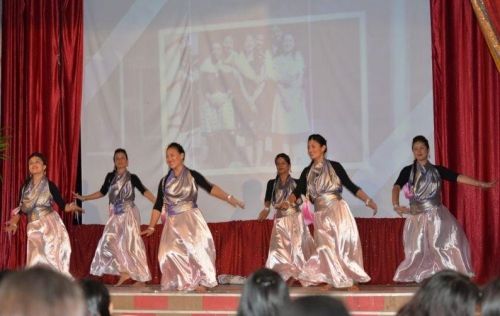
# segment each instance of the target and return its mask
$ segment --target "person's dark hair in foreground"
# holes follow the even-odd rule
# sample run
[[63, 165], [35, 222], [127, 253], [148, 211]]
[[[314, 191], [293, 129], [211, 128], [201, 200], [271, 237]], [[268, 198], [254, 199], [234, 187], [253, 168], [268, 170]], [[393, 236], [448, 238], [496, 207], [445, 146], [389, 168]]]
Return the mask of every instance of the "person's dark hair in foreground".
[[272, 270], [266, 268], [262, 268], [253, 273], [246, 281], [243, 289], [243, 293], [240, 302], [237, 315], [240, 316], [270, 316], [279, 315], [279, 310], [290, 303], [289, 291], [286, 284], [278, 273]]
[[304, 296], [296, 299], [289, 305], [283, 308], [280, 313], [280, 316], [348, 316], [350, 315], [348, 311], [344, 305], [340, 300], [330, 296]]
[[500, 278], [497, 278], [486, 285], [482, 292], [482, 301], [481, 316], [500, 316]]
[[87, 310], [86, 316], [110, 316], [109, 305], [110, 307], [110, 295], [108, 290], [104, 284], [100, 282], [89, 279], [80, 280], [80, 284], [83, 290], [84, 296], [86, 302]]
[[471, 316], [475, 315], [476, 305], [479, 300], [479, 290], [476, 285], [472, 283], [468, 277], [452, 270], [443, 270], [422, 282], [421, 286], [410, 301], [404, 306], [400, 310], [397, 314], [399, 316]]
[[0, 285], [0, 316], [52, 316], [56, 315], [75, 316], [84, 316], [85, 308], [82, 291], [78, 285], [67, 277], [56, 271], [42, 266], [36, 266], [25, 270], [11, 273], [7, 275]]
[[4, 278], [11, 273], [13, 272], [10, 270], [3, 270], [1, 271], [0, 272], [0, 284]]

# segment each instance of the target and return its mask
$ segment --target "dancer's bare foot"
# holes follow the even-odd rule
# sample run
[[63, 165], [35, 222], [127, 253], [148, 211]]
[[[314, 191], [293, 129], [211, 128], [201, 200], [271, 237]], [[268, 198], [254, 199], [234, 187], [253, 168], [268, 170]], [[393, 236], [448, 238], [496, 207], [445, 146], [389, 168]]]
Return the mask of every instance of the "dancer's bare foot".
[[360, 289], [358, 285], [357, 284], [353, 284], [351, 287], [347, 288], [347, 291], [352, 292], [356, 292], [360, 291]]
[[333, 289], [335, 287], [331, 284], [324, 284], [319, 287], [321, 291], [329, 291]]
[[395, 284], [396, 286], [407, 287], [418, 287], [419, 285], [418, 283], [414, 282], [396, 282]]
[[290, 287], [291, 287], [297, 284], [299, 281], [294, 278], [289, 278], [286, 282], [286, 284]]
[[204, 293], [208, 291], [208, 288], [204, 286], [200, 285], [198, 286], [193, 290], [196, 292], [200, 293]]
[[136, 282], [131, 286], [136, 288], [141, 287], [145, 287], [145, 282], [136, 281]]
[[129, 279], [130, 279], [130, 275], [129, 277], [128, 273], [122, 273], [121, 272], [120, 277], [119, 281], [113, 286], [117, 287], [121, 286], [123, 283]]

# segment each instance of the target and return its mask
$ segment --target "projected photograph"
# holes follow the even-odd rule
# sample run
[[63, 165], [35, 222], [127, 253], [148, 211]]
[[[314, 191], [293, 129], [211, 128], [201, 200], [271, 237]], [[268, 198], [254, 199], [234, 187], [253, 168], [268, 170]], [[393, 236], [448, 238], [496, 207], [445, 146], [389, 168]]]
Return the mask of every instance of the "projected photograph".
[[[179, 142], [185, 149], [185, 165], [247, 202], [245, 210], [235, 209], [200, 190], [199, 201], [209, 222], [255, 219], [262, 208], [267, 181], [276, 175], [275, 156], [282, 151], [291, 158], [291, 173], [295, 179], [310, 162], [307, 150], [307, 136], [317, 132], [328, 140], [327, 158], [342, 163], [351, 179], [379, 204], [379, 216], [394, 217], [390, 192], [401, 168], [414, 160], [408, 144], [414, 135], [422, 134], [432, 141], [433, 131], [432, 57], [429, 1], [403, 1], [280, 0], [144, 1], [90, 0], [85, 3], [85, 67], [82, 112], [82, 191], [89, 192], [101, 186], [104, 175], [113, 168], [112, 155], [117, 146], [125, 148], [129, 154], [130, 168], [150, 190], [156, 191], [159, 181], [169, 170], [165, 160], [165, 147], [172, 142]], [[107, 219], [107, 199], [86, 202], [85, 223], [105, 223]], [[343, 196], [349, 203], [353, 214], [358, 217], [371, 216], [364, 204], [346, 191]], [[144, 223], [149, 219], [151, 206], [147, 200], [138, 198], [137, 202]]]
[[[319, 19], [313, 24], [310, 20], [281, 21], [281, 23], [260, 25], [256, 22], [249, 26], [227, 25], [208, 26], [198, 29], [167, 29], [160, 32], [160, 71], [163, 134], [166, 139], [178, 139], [188, 146], [193, 155], [195, 167], [218, 173], [243, 171], [247, 168], [268, 168], [278, 152], [287, 152], [299, 163], [307, 163], [306, 142], [307, 135], [313, 130], [312, 122], [316, 116], [325, 116], [317, 108], [325, 105], [314, 102], [315, 94], [321, 100], [328, 87], [313, 87], [316, 83], [311, 76], [316, 71], [322, 74], [315, 77], [318, 83], [333, 82], [334, 73], [322, 73], [321, 64], [312, 59], [320, 58], [317, 54], [325, 44], [342, 55], [345, 50], [321, 41], [321, 35], [337, 23], [346, 23], [345, 18], [333, 18]], [[351, 112], [342, 111], [355, 122], [360, 121], [361, 97], [342, 104], [351, 107]], [[362, 93], [359, 77], [348, 76], [358, 88], [357, 95]], [[348, 23], [352, 24], [355, 34], [359, 33], [357, 18], [350, 17]], [[354, 69], [360, 71], [358, 59]], [[332, 116], [335, 111], [334, 107], [330, 106]], [[311, 30], [315, 32], [313, 40]], [[358, 142], [362, 144], [360, 134]], [[357, 157], [362, 160], [361, 154]]]

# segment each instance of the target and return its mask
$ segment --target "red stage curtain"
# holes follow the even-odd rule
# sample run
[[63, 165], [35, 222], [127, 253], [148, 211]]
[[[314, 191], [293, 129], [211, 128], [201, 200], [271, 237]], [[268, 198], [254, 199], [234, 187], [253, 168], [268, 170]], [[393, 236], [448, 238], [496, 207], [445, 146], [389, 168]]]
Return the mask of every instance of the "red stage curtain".
[[[489, 52], [469, 0], [446, 1], [442, 0], [431, 0], [432, 45], [433, 53], [433, 78], [436, 161], [461, 173], [485, 180], [500, 179], [500, 75]], [[500, 258], [500, 214], [499, 185], [488, 191], [464, 185], [445, 185], [444, 202], [457, 217], [464, 228], [471, 244], [473, 265], [479, 282], [484, 282], [500, 274], [500, 265], [495, 264], [493, 258]]]
[[[208, 224], [213, 236], [217, 254], [216, 265], [217, 274], [248, 275], [265, 264], [267, 257], [273, 222], [269, 220], [262, 222], [252, 220]], [[390, 284], [397, 266], [404, 258], [402, 242], [403, 219], [365, 219], [356, 219], [362, 243], [365, 269], [372, 279], [371, 284]], [[77, 278], [89, 277], [90, 265], [104, 226], [100, 225], [83, 225], [71, 227], [70, 234], [72, 247], [71, 268], [71, 273]], [[153, 236], [144, 238], [149, 267], [152, 272], [152, 284], [159, 284], [161, 279], [157, 256], [161, 234], [162, 226], [158, 225]], [[119, 277], [105, 276], [102, 280], [107, 283], [115, 283]]]
[[[3, 0], [2, 5], [2, 92], [1, 125], [4, 131], [10, 138], [10, 145], [7, 152], [8, 159], [1, 164], [2, 181], [1, 186], [1, 226], [9, 217], [9, 210], [17, 206], [19, 189], [28, 172], [27, 167], [27, 158], [32, 151], [39, 151], [45, 154], [48, 159], [47, 173], [49, 178], [58, 185], [64, 198], [69, 201], [76, 182], [79, 140], [81, 98], [82, 92], [83, 50], [83, 0]], [[18, 234], [11, 239], [4, 233], [0, 233], [0, 268], [12, 268], [24, 265], [26, 248], [25, 221], [18, 229]], [[70, 214], [64, 214], [63, 218], [68, 227], [72, 222]]]

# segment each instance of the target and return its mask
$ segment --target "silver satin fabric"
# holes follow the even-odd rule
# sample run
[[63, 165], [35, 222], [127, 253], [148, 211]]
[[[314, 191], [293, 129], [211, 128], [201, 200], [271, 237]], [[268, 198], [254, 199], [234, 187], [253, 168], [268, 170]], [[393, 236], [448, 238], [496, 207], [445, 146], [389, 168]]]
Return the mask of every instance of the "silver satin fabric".
[[[406, 218], [403, 234], [403, 239], [405, 258], [396, 271], [393, 281], [402, 282], [420, 282], [440, 271], [446, 269], [452, 269], [469, 276], [474, 276], [471, 263], [469, 243], [463, 230], [455, 218], [441, 202], [441, 180], [438, 170], [429, 163], [424, 166], [417, 164], [417, 171], [415, 183], [411, 186], [414, 194], [410, 201], [411, 215]], [[410, 183], [413, 179], [413, 169], [410, 175]]]
[[134, 204], [135, 197], [130, 174], [127, 170], [124, 174], [115, 176], [109, 188], [109, 194], [110, 216], [106, 224], [91, 264], [90, 273], [94, 275], [100, 276], [104, 274], [117, 275], [121, 273], [127, 273], [133, 280], [144, 282], [151, 280], [151, 276], [147, 262], [145, 247], [142, 239], [140, 235], [140, 213], [138, 209]]
[[217, 286], [215, 266], [216, 251], [212, 235], [201, 213], [196, 204], [198, 188], [188, 168], [184, 167], [180, 175], [175, 177], [173, 171], [163, 181], [164, 204], [168, 214], [164, 226], [159, 247], [158, 258], [162, 275], [161, 284], [162, 290], [193, 290], [199, 286], [212, 287]]
[[66, 229], [58, 213], [53, 211], [52, 207], [53, 199], [49, 189], [48, 180], [44, 177], [36, 187], [31, 182], [24, 188], [21, 203], [21, 211], [25, 213], [28, 217], [27, 232], [27, 267], [39, 264], [46, 265], [64, 274], [70, 276], [69, 269], [71, 250], [70, 240]]
[[36, 187], [31, 180], [23, 189], [20, 208], [22, 212], [26, 214], [28, 221], [38, 220], [40, 213], [46, 214], [45, 213], [53, 211], [52, 206], [53, 198], [50, 192], [49, 186], [49, 182], [47, 178], [44, 176]]
[[329, 161], [325, 160], [312, 166], [307, 177], [307, 193], [310, 200], [314, 202], [315, 211], [314, 226], [314, 239], [316, 246], [316, 251], [307, 262], [299, 276], [299, 280], [303, 286], [307, 286], [322, 283], [330, 284], [338, 288], [350, 287], [356, 282], [367, 282], [371, 279], [364, 270], [361, 243], [356, 223], [347, 203], [341, 198], [342, 185]]
[[[301, 213], [296, 206], [292, 206], [286, 210], [277, 210], [273, 228], [271, 235], [270, 246], [267, 260], [265, 266], [278, 272], [285, 281], [292, 277], [298, 279], [301, 270], [306, 262], [314, 251], [314, 242], [308, 228], [305, 224]], [[273, 191], [272, 206], [276, 205], [287, 199], [296, 186], [295, 181], [289, 176], [285, 184], [281, 185], [280, 180], [276, 179]]]

